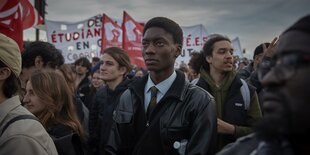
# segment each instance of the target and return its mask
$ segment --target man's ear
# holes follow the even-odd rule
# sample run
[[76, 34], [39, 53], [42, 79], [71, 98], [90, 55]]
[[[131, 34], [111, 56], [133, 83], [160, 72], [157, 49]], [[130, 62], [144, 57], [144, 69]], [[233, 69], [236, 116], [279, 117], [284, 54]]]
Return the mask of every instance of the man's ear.
[[4, 67], [0, 69], [0, 80], [4, 80], [8, 78], [12, 73], [12, 72], [8, 67]]
[[124, 66], [120, 67], [119, 69], [123, 75], [125, 75], [127, 71], [127, 68]]
[[206, 56], [206, 61], [210, 64], [212, 64], [212, 57], [210, 56]]
[[178, 44], [176, 44], [176, 53], [175, 57], [177, 58], [181, 53], [182, 49], [182, 45]]
[[40, 68], [39, 69], [43, 68], [44, 64], [43, 58], [40, 56], [36, 56], [35, 60], [35, 64], [34, 64], [36, 68]]

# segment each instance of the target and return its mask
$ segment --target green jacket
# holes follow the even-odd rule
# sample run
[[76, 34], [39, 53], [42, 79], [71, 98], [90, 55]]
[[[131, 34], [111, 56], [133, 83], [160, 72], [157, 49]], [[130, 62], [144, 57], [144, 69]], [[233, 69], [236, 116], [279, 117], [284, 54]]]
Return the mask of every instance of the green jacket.
[[[235, 126], [235, 133], [232, 137], [224, 136], [219, 136], [219, 148], [221, 148], [229, 142], [233, 142], [236, 138], [247, 135], [253, 131], [251, 126], [259, 120], [262, 116], [261, 110], [259, 104], [257, 93], [254, 91], [253, 87], [249, 85], [253, 90], [251, 97], [251, 101], [249, 110], [242, 109], [236, 110], [235, 104], [238, 102], [235, 101], [243, 102], [243, 100], [240, 92], [240, 88], [242, 84], [236, 85], [240, 79], [237, 75], [235, 71], [229, 72], [227, 73], [222, 82], [220, 86], [216, 86], [215, 82], [209, 74], [205, 71], [201, 69], [201, 77], [197, 84], [199, 86], [210, 92], [214, 97], [216, 102], [217, 114], [218, 118]], [[229, 140], [225, 140], [225, 137], [228, 137]]]

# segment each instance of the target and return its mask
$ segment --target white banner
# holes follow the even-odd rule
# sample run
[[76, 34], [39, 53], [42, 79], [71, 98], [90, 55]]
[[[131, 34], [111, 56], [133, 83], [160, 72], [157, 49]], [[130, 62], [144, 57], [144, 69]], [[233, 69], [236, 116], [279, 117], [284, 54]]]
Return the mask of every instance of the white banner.
[[239, 58], [243, 58], [243, 54], [240, 42], [239, 37], [237, 37], [231, 41], [232, 43], [232, 45], [234, 49], [234, 54], [235, 56], [239, 56]]
[[189, 64], [188, 63], [190, 59], [190, 56], [192, 52], [199, 52], [201, 51], [204, 44], [207, 39], [208, 34], [206, 29], [205, 28], [201, 23], [200, 25], [196, 25], [187, 27], [182, 27], [183, 33], [183, 48], [180, 56], [177, 58], [175, 63], [175, 67], [178, 68], [181, 63]]
[[47, 35], [47, 40], [56, 46], [56, 48], [61, 50], [63, 55], [65, 59], [65, 63], [72, 63], [76, 60], [81, 57], [87, 57], [90, 61], [92, 57], [99, 57], [100, 52], [101, 48], [102, 24], [102, 15], [98, 15], [85, 20], [74, 23], [54, 21], [45, 20]]
[[[101, 49], [102, 23], [102, 15], [98, 15], [82, 21], [73, 23], [68, 22], [52, 21], [47, 20], [45, 21], [47, 33], [47, 40], [56, 46], [56, 48], [61, 50], [63, 55], [65, 59], [65, 63], [72, 63], [76, 60], [81, 57], [87, 57], [90, 61], [93, 56], [99, 57]], [[183, 48], [180, 56], [176, 60], [175, 67], [177, 68], [182, 62], [187, 64], [190, 59], [190, 54], [195, 51], [200, 52], [206, 40], [208, 35], [207, 31], [204, 26], [202, 24], [186, 27], [182, 27], [183, 33]], [[116, 20], [119, 25], [121, 25], [120, 20], [112, 19]]]

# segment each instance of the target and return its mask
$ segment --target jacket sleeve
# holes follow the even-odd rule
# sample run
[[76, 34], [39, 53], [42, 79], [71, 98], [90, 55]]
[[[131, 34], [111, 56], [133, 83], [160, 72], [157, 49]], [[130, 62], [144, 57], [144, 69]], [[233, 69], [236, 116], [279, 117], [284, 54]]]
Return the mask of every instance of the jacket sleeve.
[[105, 150], [105, 154], [108, 155], [114, 155], [118, 154], [118, 150], [120, 150], [121, 140], [118, 129], [117, 128], [117, 124], [114, 122], [112, 125], [109, 138], [108, 139], [107, 146], [106, 144]]
[[[247, 115], [246, 123], [252, 125], [259, 121], [262, 117], [262, 114], [259, 103], [257, 93], [255, 92], [251, 100], [250, 109], [248, 110]], [[244, 136], [252, 132], [254, 132], [253, 131], [252, 127], [239, 126], [235, 126], [235, 136], [238, 137]]]
[[92, 152], [94, 152], [98, 151], [99, 143], [99, 128], [98, 124], [99, 120], [97, 119], [99, 119], [98, 114], [99, 116], [99, 104], [96, 99], [97, 96], [93, 98], [92, 103], [92, 107], [90, 108], [89, 115], [89, 139], [88, 143], [90, 147]]
[[205, 91], [204, 90], [200, 93], [198, 92], [194, 92], [194, 94], [190, 100], [192, 104], [196, 104], [193, 113], [195, 113], [194, 117], [193, 118], [192, 127], [190, 131], [190, 138], [186, 148], [186, 154], [190, 155], [195, 154], [195, 155], [214, 154], [214, 149], [216, 144], [217, 122], [216, 118], [215, 102], [213, 97]]
[[[127, 146], [126, 145], [124, 141], [125, 141], [131, 138], [128, 138], [134, 136], [130, 129], [126, 127], [128, 126], [127, 125], [131, 123], [132, 116], [133, 116], [132, 106], [133, 100], [132, 102], [131, 94], [130, 90], [126, 90], [121, 96], [118, 104], [114, 112], [113, 113], [113, 123], [111, 127], [110, 133], [105, 148], [105, 154], [109, 155], [120, 154], [130, 154], [131, 150], [131, 147]], [[125, 129], [126, 130], [122, 130], [120, 129]], [[133, 142], [129, 140], [129, 141], [133, 143]], [[119, 131], [121, 130], [122, 132]]]

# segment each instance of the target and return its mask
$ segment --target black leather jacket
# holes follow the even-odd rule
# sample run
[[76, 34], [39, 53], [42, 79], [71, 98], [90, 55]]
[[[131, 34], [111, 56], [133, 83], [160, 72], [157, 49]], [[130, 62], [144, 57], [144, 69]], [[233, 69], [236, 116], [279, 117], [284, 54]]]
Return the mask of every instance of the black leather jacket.
[[177, 77], [168, 91], [156, 106], [151, 115], [150, 120], [147, 120], [144, 108], [144, 88], [147, 81], [147, 76], [132, 83], [128, 90], [127, 89], [121, 97], [120, 102], [114, 113], [114, 118], [115, 122], [112, 128], [106, 149], [106, 154], [132, 154], [136, 155], [141, 154], [159, 154], [163, 155], [168, 154], [213, 154], [213, 145], [217, 143], [215, 142], [217, 127], [216, 118], [215, 103], [213, 97], [200, 87], [190, 84], [186, 81], [183, 73], [177, 71]]

